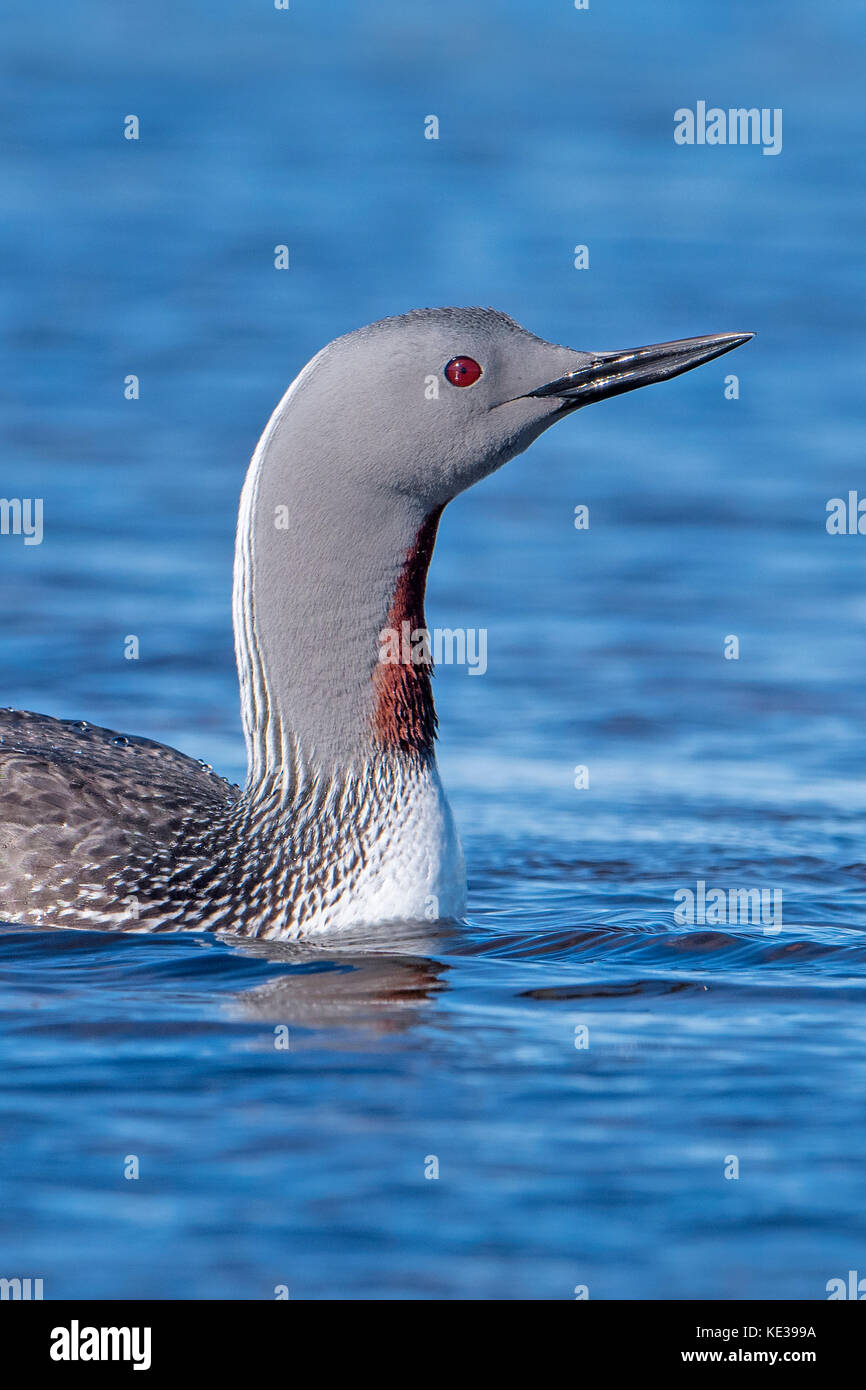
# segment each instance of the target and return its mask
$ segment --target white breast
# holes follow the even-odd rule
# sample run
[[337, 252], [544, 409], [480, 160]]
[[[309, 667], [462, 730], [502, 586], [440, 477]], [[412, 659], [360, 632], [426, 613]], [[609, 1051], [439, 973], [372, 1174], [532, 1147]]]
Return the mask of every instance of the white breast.
[[464, 858], [454, 818], [435, 765], [412, 777], [399, 797], [390, 803], [386, 815], [375, 814], [363, 831], [363, 861], [345, 864], [336, 890], [318, 912], [304, 920], [301, 935], [307, 936], [394, 921], [432, 921], [462, 916], [465, 911], [466, 887]]

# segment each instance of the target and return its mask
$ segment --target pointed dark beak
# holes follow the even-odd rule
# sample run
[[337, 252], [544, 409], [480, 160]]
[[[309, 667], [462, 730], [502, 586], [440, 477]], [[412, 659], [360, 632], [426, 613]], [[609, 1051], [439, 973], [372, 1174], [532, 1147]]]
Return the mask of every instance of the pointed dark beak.
[[576, 409], [590, 403], [671, 378], [714, 359], [749, 341], [755, 335], [750, 332], [702, 336], [623, 351], [597, 352], [587, 364], [527, 394], [531, 397], [562, 397], [564, 410]]

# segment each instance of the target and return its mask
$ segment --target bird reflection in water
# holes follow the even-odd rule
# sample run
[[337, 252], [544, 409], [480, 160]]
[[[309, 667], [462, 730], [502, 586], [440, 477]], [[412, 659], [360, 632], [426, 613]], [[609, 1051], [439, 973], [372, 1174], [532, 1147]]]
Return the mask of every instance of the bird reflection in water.
[[231, 1010], [238, 1018], [266, 1020], [306, 1029], [326, 1030], [341, 1029], [377, 1037], [406, 1031], [416, 1025], [425, 1009], [446, 986], [447, 963], [432, 957], [446, 953], [457, 937], [456, 925], [407, 923], [383, 929], [381, 950], [367, 927], [354, 938], [351, 932], [340, 933], [339, 946], [332, 940], [320, 947], [306, 942], [285, 942], [237, 938], [238, 951], [288, 967], [287, 972], [232, 996]]

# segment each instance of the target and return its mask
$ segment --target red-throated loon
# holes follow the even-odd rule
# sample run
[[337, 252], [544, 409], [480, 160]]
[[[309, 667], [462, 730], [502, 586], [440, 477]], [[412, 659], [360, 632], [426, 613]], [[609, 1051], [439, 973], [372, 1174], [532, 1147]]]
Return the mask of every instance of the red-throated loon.
[[161, 744], [31, 713], [0, 712], [0, 917], [15, 923], [128, 930], [229, 930], [248, 936], [286, 938], [364, 924], [459, 917], [464, 910], [465, 874], [459, 840], [433, 753], [436, 727], [429, 664], [379, 659], [382, 629], [424, 629], [424, 585], [441, 513], [447, 502], [527, 448], [553, 422], [592, 402], [675, 376], [745, 343], [752, 334], [717, 334], [620, 352], [584, 352], [549, 344], [494, 310], [452, 308], [416, 311], [379, 322], [331, 342], [305, 367], [278, 404], [255, 451], [240, 500], [232, 607], [249, 773], [243, 789], [231, 786], [193, 759]]

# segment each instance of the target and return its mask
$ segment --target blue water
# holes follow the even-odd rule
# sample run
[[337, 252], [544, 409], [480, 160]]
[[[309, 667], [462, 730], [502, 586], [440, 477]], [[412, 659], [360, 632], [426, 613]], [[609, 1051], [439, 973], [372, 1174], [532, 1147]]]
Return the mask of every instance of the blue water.
[[[570, 1298], [579, 1284], [594, 1298], [824, 1298], [827, 1280], [865, 1269], [866, 539], [826, 534], [825, 502], [863, 484], [863, 18], [856, 0], [590, 5], [330, 3], [274, 11], [265, 0], [81, 0], [73, 6], [10, 1], [2, 19], [2, 495], [44, 498], [44, 544], [0, 537], [2, 702], [166, 740], [238, 780], [243, 771], [228, 601], [235, 508], [246, 462], [271, 408], [302, 363], [335, 334], [416, 305], [492, 303], [549, 340], [605, 349], [716, 331], [757, 330], [749, 346], [674, 383], [598, 405], [565, 422], [446, 512], [428, 589], [430, 625], [488, 629], [488, 673], [443, 666], [437, 677], [442, 769], [463, 834], [471, 883], [468, 921], [421, 937], [409, 928], [331, 947], [255, 950], [204, 936], [142, 937], [0, 928], [0, 1275], [43, 1277], [46, 1297], [272, 1298], [281, 1284], [296, 1298]], [[784, 150], [675, 146], [672, 111], [696, 103], [784, 109]], [[783, 926], [676, 924], [674, 893], [697, 885], [781, 891]], [[275, 244], [290, 245], [291, 270], [273, 270]], [[128, 113], [140, 115], [140, 142], [121, 138]], [[127, 374], [140, 375], [141, 400], [122, 399]], [[590, 270], [572, 268], [574, 245], [590, 246]], [[439, 114], [440, 140], [422, 138], [426, 115]], [[126, 635], [139, 636], [141, 660], [123, 660]], [[588, 532], [571, 524], [578, 503], [591, 507]], [[727, 373], [739, 375], [739, 400], [724, 399]]]

